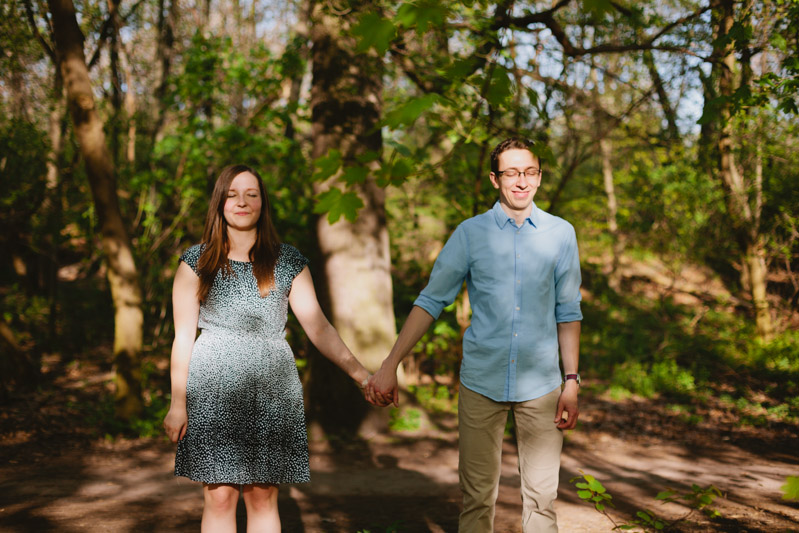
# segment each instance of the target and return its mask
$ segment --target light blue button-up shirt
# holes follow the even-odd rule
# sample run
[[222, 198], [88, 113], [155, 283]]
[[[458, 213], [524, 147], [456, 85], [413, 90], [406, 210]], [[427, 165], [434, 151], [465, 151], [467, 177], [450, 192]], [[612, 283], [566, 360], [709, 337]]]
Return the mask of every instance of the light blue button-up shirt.
[[453, 233], [436, 260], [428, 284], [414, 303], [437, 319], [445, 306], [453, 302], [465, 279], [472, 310], [471, 324], [464, 336], [460, 379], [464, 386], [493, 400], [519, 402], [540, 397], [558, 388], [561, 383], [557, 329], [557, 323], [582, 320], [580, 290], [581, 278], [576, 234], [572, 225], [560, 218], [540, 210], [533, 204], [531, 214], [519, 228], [497, 202], [491, 210], [462, 222]]

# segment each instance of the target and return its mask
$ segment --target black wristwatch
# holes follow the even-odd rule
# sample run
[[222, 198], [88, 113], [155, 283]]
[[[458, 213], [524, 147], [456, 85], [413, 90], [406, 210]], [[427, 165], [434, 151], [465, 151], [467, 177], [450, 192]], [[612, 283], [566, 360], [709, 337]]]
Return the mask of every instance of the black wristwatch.
[[566, 374], [565, 377], [564, 382], [571, 379], [576, 380], [576, 381], [579, 387], [581, 384], [581, 378], [579, 373], [575, 373], [577, 374]]

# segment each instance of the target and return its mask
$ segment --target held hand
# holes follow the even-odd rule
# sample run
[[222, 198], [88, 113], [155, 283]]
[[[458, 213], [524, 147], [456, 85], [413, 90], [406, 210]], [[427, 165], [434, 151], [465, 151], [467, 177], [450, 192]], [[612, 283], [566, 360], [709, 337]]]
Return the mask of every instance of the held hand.
[[567, 380], [566, 384], [559, 398], [556, 415], [554, 421], [559, 429], [563, 430], [572, 429], [576, 427], [579, 414], [578, 396], [579, 386], [574, 380]]
[[184, 438], [187, 428], [187, 412], [185, 408], [181, 408], [171, 407], [164, 420], [164, 428], [167, 435], [171, 442], [175, 443]]
[[388, 366], [384, 363], [380, 369], [372, 376], [367, 387], [368, 393], [372, 395], [377, 405], [386, 406], [392, 403], [398, 407], [398, 385], [397, 381], [396, 370]]
[[362, 380], [359, 385], [366, 401], [371, 404], [377, 406], [382, 407], [385, 406], [378, 402], [374, 394], [369, 387], [369, 383], [372, 379], [373, 375], [367, 373], [367, 377]]

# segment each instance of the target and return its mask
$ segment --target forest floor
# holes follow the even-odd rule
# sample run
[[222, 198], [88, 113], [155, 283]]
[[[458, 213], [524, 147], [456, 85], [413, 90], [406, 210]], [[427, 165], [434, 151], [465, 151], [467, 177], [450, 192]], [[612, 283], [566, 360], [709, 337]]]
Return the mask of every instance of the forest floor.
[[[717, 487], [723, 494], [712, 505], [721, 515], [712, 519], [697, 511], [670, 530], [676, 531], [778, 532], [799, 530], [799, 504], [782, 500], [780, 489], [787, 475], [799, 475], [799, 438], [794, 426], [754, 427], [737, 424], [711, 409], [700, 423], [692, 422], [657, 401], [612, 401], [587, 389], [582, 396], [581, 426], [566, 436], [557, 509], [561, 532], [610, 532], [614, 524], [578, 498], [571, 480], [582, 472], [595, 476], [607, 489], [616, 505], [610, 514], [618, 521], [630, 520], [638, 509], [650, 509], [670, 521], [688, 513], [690, 509], [677, 503], [662, 504], [653, 499], [658, 492], [669, 489], [690, 493], [692, 484]], [[80, 370], [75, 365], [50, 373], [54, 380], [48, 390], [12, 400], [0, 410], [0, 532], [100, 532], [197, 531], [203, 505], [199, 485], [173, 476], [174, 447], [164, 437], [130, 439], [98, 437], [85, 410], [76, 407], [91, 399], [97, 402], [102, 387], [89, 365]], [[455, 414], [437, 414], [433, 423], [413, 432], [378, 432], [355, 441], [311, 439], [312, 483], [282, 487], [279, 501], [284, 532], [455, 532], [460, 503], [457, 473], [457, 424]], [[506, 438], [496, 517], [496, 532], [520, 532], [521, 503], [514, 441]], [[244, 524], [244, 509], [240, 504], [239, 519]]]
[[[799, 532], [799, 502], [783, 500], [780, 488], [788, 475], [799, 476], [799, 426], [764, 417], [754, 422], [743, 419], [708, 390], [707, 401], [671, 405], [665, 398], [612, 397], [603, 386], [587, 384], [581, 393], [580, 426], [566, 435], [557, 508], [561, 532], [611, 532], [615, 524], [580, 499], [571, 480], [583, 473], [595, 476], [613, 497], [615, 508], [608, 511], [617, 524], [634, 520], [637, 510], [648, 509], [671, 522], [692, 511], [684, 502], [663, 504], [654, 497], [665, 489], [690, 494], [693, 486], [717, 488], [722, 494], [710, 506], [719, 513], [715, 518], [696, 511], [666, 530], [685, 532]], [[162, 436], [135, 439], [108, 436], [110, 359], [107, 346], [76, 361], [62, 361], [57, 355], [44, 357], [44, 379], [36, 392], [16, 396], [0, 406], [0, 532], [174, 532], [199, 530], [202, 502], [200, 485], [173, 476], [175, 447]], [[457, 416], [447, 409], [428, 413], [417, 431], [376, 431], [348, 441], [319, 438], [311, 431], [311, 483], [281, 487], [279, 502], [284, 532], [322, 533], [456, 532], [461, 495], [458, 487]], [[639, 262], [635, 268], [622, 264], [632, 292], [659, 299], [667, 293], [701, 315], [706, 294], [722, 291], [701, 275], [685, 271], [669, 275], [664, 269]], [[506, 437], [495, 523], [496, 532], [519, 532], [522, 510], [514, 439]], [[169, 388], [165, 361], [153, 367], [160, 391]], [[241, 503], [237, 512], [241, 526], [247, 520]], [[724, 388], [726, 376], [717, 376], [712, 382]], [[161, 423], [152, 421], [150, 431], [157, 435]], [[591, 368], [593, 362], [587, 356], [584, 367]]]

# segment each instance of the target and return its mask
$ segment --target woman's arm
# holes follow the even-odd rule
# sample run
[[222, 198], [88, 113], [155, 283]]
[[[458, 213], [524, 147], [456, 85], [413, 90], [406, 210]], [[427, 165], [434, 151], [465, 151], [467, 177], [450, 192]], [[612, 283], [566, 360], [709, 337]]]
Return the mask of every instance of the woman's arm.
[[173, 316], [175, 332], [171, 355], [171, 402], [170, 409], [164, 420], [164, 427], [168, 437], [173, 442], [177, 442], [185, 436], [187, 425], [186, 394], [189, 364], [194, 343], [196, 337], [200, 305], [197, 294], [200, 279], [186, 263], [182, 262], [178, 266], [173, 285]]
[[291, 290], [289, 294], [289, 303], [293, 312], [305, 332], [311, 341], [322, 354], [338, 366], [362, 387], [363, 387], [370, 374], [354, 356], [341, 339], [338, 333], [325, 316], [318, 302], [310, 272], [307, 265], [293, 281]]

